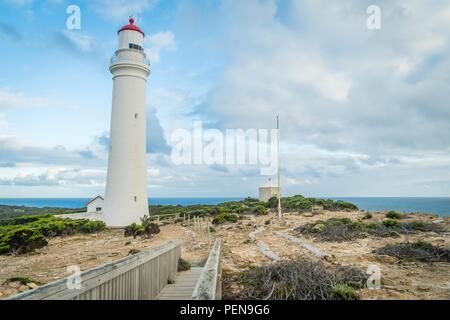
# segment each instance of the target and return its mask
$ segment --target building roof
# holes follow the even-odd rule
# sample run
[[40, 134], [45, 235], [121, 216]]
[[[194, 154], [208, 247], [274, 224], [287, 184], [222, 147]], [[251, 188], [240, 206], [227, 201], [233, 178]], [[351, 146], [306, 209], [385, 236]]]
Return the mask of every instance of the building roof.
[[118, 32], [118, 35], [121, 31], [130, 30], [140, 32], [145, 38], [145, 34], [144, 33], [138, 26], [134, 25], [134, 19], [130, 17], [129, 22], [129, 24], [122, 27]]
[[87, 206], [93, 202], [98, 199], [104, 200], [104, 198], [100, 196], [98, 196], [89, 201], [86, 205]]
[[276, 188], [278, 187], [274, 182], [273, 184], [272, 179], [269, 178], [268, 182], [267, 182], [260, 187], [261, 188]]

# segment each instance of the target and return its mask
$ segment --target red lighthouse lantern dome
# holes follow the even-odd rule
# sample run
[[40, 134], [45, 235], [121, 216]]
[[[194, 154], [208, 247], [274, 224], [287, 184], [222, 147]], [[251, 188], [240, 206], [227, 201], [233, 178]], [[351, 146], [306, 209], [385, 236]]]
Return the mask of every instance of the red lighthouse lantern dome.
[[144, 33], [138, 26], [134, 25], [135, 20], [131, 17], [130, 16], [129, 23], [129, 24], [122, 27], [118, 32], [119, 33], [126, 30], [136, 31], [139, 32], [145, 37], [145, 35]]

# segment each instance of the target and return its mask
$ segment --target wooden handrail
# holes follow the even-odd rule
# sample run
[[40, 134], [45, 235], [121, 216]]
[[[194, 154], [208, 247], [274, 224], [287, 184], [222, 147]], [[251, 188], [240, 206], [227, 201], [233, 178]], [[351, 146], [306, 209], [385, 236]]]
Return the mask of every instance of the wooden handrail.
[[222, 292], [221, 284], [222, 270], [221, 261], [222, 239], [216, 239], [214, 244], [210, 252], [208, 259], [197, 283], [192, 296], [192, 300], [221, 300], [221, 290]]
[[181, 255], [181, 241], [175, 240], [162, 245], [134, 255], [79, 273], [80, 284], [79, 289], [73, 289], [69, 288], [69, 284], [73, 276], [62, 279], [20, 294], [7, 298], [7, 300], [126, 300], [130, 299], [137, 300], [146, 300], [153, 299], [162, 289], [168, 283], [168, 279], [174, 275], [177, 271], [178, 261]]

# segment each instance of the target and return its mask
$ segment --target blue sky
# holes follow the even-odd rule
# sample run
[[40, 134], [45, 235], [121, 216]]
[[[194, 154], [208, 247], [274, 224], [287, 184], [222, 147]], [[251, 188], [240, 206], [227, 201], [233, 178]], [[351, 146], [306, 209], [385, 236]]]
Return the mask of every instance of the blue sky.
[[[109, 58], [115, 51], [118, 30], [132, 14], [146, 33], [145, 50], [153, 65], [148, 88], [148, 157], [149, 195], [158, 197], [205, 196], [256, 196], [258, 186], [268, 181], [255, 166], [233, 166], [206, 165], [176, 166], [171, 161], [171, 133], [178, 128], [191, 129], [195, 120], [202, 120], [207, 126], [224, 130], [228, 128], [273, 128], [275, 115], [279, 113], [283, 125], [281, 149], [283, 189], [286, 194], [303, 194], [313, 196], [450, 196], [450, 47], [450, 4], [446, 1], [399, 0], [385, 1], [217, 0], [110, 0], [79, 1], [51, 0], [2, 0], [0, 7], [0, 197], [90, 197], [104, 192], [107, 158], [106, 148], [109, 130], [112, 84], [108, 68]], [[382, 10], [381, 30], [367, 30], [367, 6], [377, 4]], [[81, 8], [81, 30], [66, 30], [67, 7], [74, 4]]]

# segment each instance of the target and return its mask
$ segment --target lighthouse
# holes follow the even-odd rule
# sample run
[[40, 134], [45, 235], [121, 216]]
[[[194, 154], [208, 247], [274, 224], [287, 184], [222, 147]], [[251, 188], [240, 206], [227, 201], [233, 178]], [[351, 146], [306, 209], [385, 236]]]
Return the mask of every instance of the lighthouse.
[[109, 69], [112, 74], [113, 86], [109, 154], [104, 209], [104, 217], [107, 225], [113, 227], [122, 227], [135, 222], [139, 222], [141, 217], [148, 214], [146, 154], [146, 97], [147, 79], [150, 73], [150, 66], [143, 49], [145, 35], [138, 26], [134, 25], [134, 19], [130, 18], [129, 23], [118, 31], [118, 48], [111, 60]]

